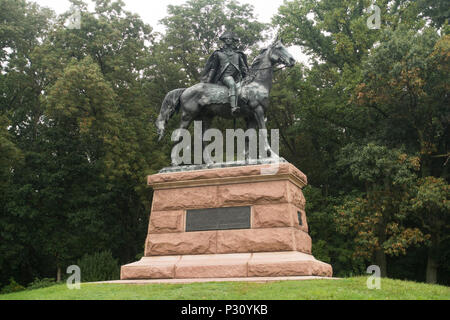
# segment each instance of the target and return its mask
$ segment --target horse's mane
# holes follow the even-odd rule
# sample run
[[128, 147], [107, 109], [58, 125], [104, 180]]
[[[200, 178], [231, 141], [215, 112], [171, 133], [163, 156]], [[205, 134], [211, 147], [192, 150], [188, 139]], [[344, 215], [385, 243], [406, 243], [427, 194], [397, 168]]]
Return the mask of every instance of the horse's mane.
[[269, 49], [270, 48], [265, 48], [267, 49], [262, 49], [258, 55], [253, 61], [249, 71], [249, 75], [243, 80], [243, 85], [245, 85], [251, 83], [254, 79], [258, 70], [263, 61], [263, 59]]
[[262, 49], [259, 54], [254, 60], [251, 66], [250, 71], [256, 71], [259, 67], [263, 60], [263, 58], [265, 55], [268, 49], [267, 47], [266, 49]]

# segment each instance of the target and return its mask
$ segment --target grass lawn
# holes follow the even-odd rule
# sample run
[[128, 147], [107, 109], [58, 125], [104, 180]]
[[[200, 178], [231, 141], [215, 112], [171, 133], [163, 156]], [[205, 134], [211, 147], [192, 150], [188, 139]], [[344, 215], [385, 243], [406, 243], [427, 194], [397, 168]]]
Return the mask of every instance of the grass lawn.
[[366, 285], [367, 277], [357, 277], [337, 280], [284, 281], [268, 283], [257, 283], [235, 282], [214, 283], [178, 284], [173, 285], [163, 284], [139, 285], [95, 284], [81, 284], [81, 290], [69, 290], [65, 284], [41, 289], [24, 291], [10, 294], [0, 295], [0, 300], [134, 300], [326, 300], [330, 299], [349, 300], [407, 300], [411, 299], [418, 300], [450, 300], [450, 287], [388, 279], [381, 279], [381, 290], [369, 290]]

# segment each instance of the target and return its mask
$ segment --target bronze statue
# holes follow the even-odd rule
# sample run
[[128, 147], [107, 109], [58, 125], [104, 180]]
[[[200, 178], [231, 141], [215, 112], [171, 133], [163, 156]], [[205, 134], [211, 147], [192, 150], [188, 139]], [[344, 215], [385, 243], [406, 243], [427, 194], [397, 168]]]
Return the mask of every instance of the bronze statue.
[[[217, 116], [230, 119], [237, 117], [242, 117], [246, 120], [247, 128], [260, 129], [266, 129], [265, 115], [269, 105], [269, 96], [272, 86], [274, 68], [280, 64], [289, 67], [294, 66], [295, 60], [281, 42], [277, 40], [265, 50], [264, 48], [255, 59], [245, 79], [236, 86], [236, 99], [240, 108], [233, 111], [230, 107], [230, 93], [228, 88], [219, 81], [218, 84], [202, 82], [189, 88], [177, 89], [168, 93], [162, 105], [160, 113], [156, 121], [156, 125], [160, 140], [162, 139], [167, 123], [176, 112], [181, 112], [181, 118], [180, 129], [187, 129], [194, 120], [203, 122], [203, 131], [208, 130], [213, 119]], [[212, 69], [220, 72], [208, 70], [208, 79], [214, 78], [218, 80], [223, 79], [224, 74], [228, 75], [228, 68], [239, 80], [237, 66], [229, 66], [225, 65], [220, 69]], [[274, 157], [278, 157], [271, 148], [266, 135], [264, 142], [264, 151]], [[182, 141], [182, 138], [178, 133], [174, 140], [176, 145]], [[207, 158], [203, 160], [207, 164], [213, 164], [212, 160]], [[173, 158], [173, 165], [177, 165]], [[217, 66], [213, 62], [211, 66]]]
[[236, 84], [242, 81], [248, 74], [248, 68], [246, 55], [242, 52], [237, 50], [235, 46], [235, 42], [239, 41], [238, 37], [231, 32], [225, 32], [219, 39], [224, 42], [224, 47], [214, 52], [209, 59], [202, 74], [202, 82], [208, 83], [221, 84], [229, 88], [229, 95], [232, 115], [236, 114], [239, 109], [238, 104], [236, 88]]

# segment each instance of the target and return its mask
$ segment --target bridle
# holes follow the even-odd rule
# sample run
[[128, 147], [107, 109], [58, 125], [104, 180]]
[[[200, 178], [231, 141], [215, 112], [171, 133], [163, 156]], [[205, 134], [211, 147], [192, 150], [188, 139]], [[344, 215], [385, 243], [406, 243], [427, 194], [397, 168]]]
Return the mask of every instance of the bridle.
[[[274, 67], [272, 64], [271, 66], [263, 68], [259, 68], [251, 71], [253, 72], [251, 73], [256, 73], [257, 71], [261, 71], [270, 69], [274, 69], [274, 72], [276, 72], [287, 68], [287, 66], [285, 65], [280, 68], [274, 68]], [[272, 49], [273, 51], [273, 46], [271, 49], [270, 47], [270, 51], [269, 54], [271, 54]], [[286, 63], [283, 61], [282, 60], [281, 63]], [[276, 62], [278, 63], [276, 64], [280, 63], [281, 62]]]

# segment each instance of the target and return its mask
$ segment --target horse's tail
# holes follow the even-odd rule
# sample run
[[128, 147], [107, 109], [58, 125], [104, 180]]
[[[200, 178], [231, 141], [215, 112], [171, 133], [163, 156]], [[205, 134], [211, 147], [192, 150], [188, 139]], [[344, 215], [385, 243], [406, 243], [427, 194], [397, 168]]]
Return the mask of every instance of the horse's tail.
[[157, 130], [159, 137], [159, 141], [161, 141], [164, 135], [166, 125], [176, 112], [178, 112], [180, 108], [180, 98], [186, 89], [185, 88], [181, 89], [177, 89], [170, 92], [166, 95], [161, 107], [160, 113], [156, 121]]

